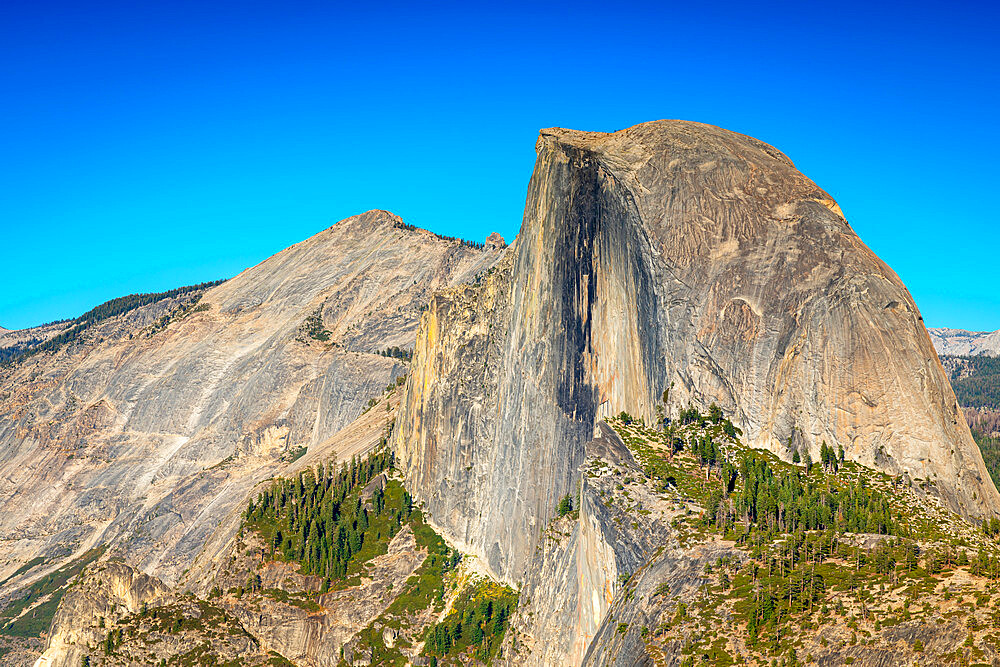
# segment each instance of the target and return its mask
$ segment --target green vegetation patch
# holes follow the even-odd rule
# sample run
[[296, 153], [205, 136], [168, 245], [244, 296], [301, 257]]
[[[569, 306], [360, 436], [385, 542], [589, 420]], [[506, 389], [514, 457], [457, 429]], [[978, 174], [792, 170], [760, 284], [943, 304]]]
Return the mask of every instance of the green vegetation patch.
[[973, 427], [972, 434], [983, 456], [986, 467], [995, 485], [1000, 489], [1000, 437], [985, 434]]
[[360, 572], [367, 561], [386, 552], [388, 543], [410, 518], [413, 511], [413, 500], [398, 481], [388, 480], [382, 474], [393, 467], [393, 454], [385, 448], [363, 460], [354, 459], [338, 468], [332, 464], [322, 465], [304, 471], [292, 479], [279, 479], [252, 501], [244, 515], [244, 527], [259, 531], [268, 546], [272, 558], [300, 564], [300, 573], [327, 578], [327, 587]]
[[442, 621], [427, 628], [424, 634], [424, 655], [438, 658], [441, 664], [466, 664], [470, 655], [482, 663], [490, 664], [502, 642], [510, 619], [518, 605], [518, 594], [508, 586], [501, 585], [486, 579], [480, 579], [463, 588], [454, 602], [451, 611]]
[[[56, 610], [69, 582], [105, 552], [103, 546], [87, 552], [63, 567], [45, 576], [30, 586], [25, 595], [13, 601], [0, 615], [0, 634], [18, 637], [39, 637], [48, 631]], [[41, 602], [22, 615], [24, 611], [41, 600]]]
[[404, 361], [408, 361], [412, 360], [413, 353], [412, 349], [401, 348], [397, 346], [392, 346], [392, 347], [382, 350], [377, 351], [377, 354], [386, 357], [398, 359]]
[[959, 404], [963, 408], [973, 436], [982, 453], [988, 471], [995, 484], [1000, 488], [1000, 403], [1000, 357], [978, 356], [965, 357], [959, 356], [943, 356], [942, 360], [947, 368], [952, 368], [950, 380]]
[[323, 305], [321, 305], [308, 316], [300, 328], [301, 334], [315, 340], [324, 342], [329, 341], [331, 332], [325, 328], [323, 321], [322, 314]]
[[449, 548], [441, 537], [423, 521], [422, 513], [418, 510], [413, 513], [411, 526], [418, 546], [427, 550], [429, 554], [421, 565], [407, 581], [404, 589], [390, 605], [384, 615], [389, 625], [398, 625], [399, 619], [405, 619], [433, 605], [443, 606], [445, 586], [444, 581], [445, 575], [455, 569], [461, 559], [461, 554], [457, 551]]
[[952, 373], [950, 380], [960, 406], [967, 407], [1000, 409], [1000, 357], [995, 357], [980, 355], [967, 357], [950, 357], [960, 365], [960, 370]]
[[[403, 665], [408, 661], [401, 650], [418, 636], [428, 640], [427, 655], [434, 661], [454, 661], [465, 655], [486, 663], [496, 655], [511, 615], [517, 607], [517, 594], [509, 588], [484, 580], [460, 591], [450, 614], [441, 622], [425, 628], [426, 620], [417, 620], [427, 609], [438, 615], [444, 611], [446, 588], [462, 558], [426, 522], [401, 482], [388, 476], [394, 465], [393, 453], [384, 447], [364, 459], [355, 458], [349, 464], [317, 466], [290, 479], [278, 479], [250, 503], [244, 515], [243, 529], [258, 531], [267, 546], [271, 558], [298, 563], [302, 574], [324, 576], [323, 591], [355, 585], [368, 560], [387, 552], [389, 542], [406, 525], [412, 530], [417, 547], [428, 553], [383, 613], [358, 634], [352, 651], [378, 665]], [[246, 588], [310, 611], [318, 610], [311, 593], [291, 593], [277, 589], [261, 590], [259, 577], [252, 574]], [[384, 627], [401, 631], [393, 647], [386, 646], [383, 636]]]
[[[845, 460], [842, 453], [822, 444], [816, 464], [806, 449], [796, 453], [789, 441], [793, 463], [787, 463], [769, 452], [747, 448], [722, 418], [688, 408], [679, 419], [654, 430], [624, 414], [609, 421], [638, 460], [648, 478], [644, 483], [680, 510], [673, 522], [681, 540], [732, 540], [741, 558], [723, 557], [706, 567], [698, 595], [686, 604], [671, 599], [666, 582], [655, 589], [656, 604], [677, 606], [663, 610], [666, 621], [642, 637], [649, 646], [681, 641], [685, 660], [731, 665], [733, 650], [741, 651], [740, 642], [726, 643], [735, 636], [757, 656], [787, 656], [790, 664], [798, 664], [794, 652], [821, 627], [832, 625], [851, 636], [850, 645], [872, 639], [884, 628], [911, 621], [940, 624], [966, 618], [970, 638], [986, 623], [974, 613], [992, 600], [1000, 577], [1000, 519], [987, 521], [977, 528], [932, 501], [922, 501], [905, 477], [893, 477]], [[962, 568], [986, 591], [972, 591], [977, 600], [940, 612], [940, 601], [953, 598], [952, 587], [967, 586], [965, 577], [952, 584], [949, 578]], [[608, 472], [607, 463], [593, 462], [587, 475], [600, 477]], [[915, 479], [916, 484], [928, 489], [932, 483]], [[972, 640], [966, 641], [967, 650], [976, 655]], [[938, 604], [914, 604], [917, 600], [935, 600]], [[1000, 628], [1000, 609], [992, 617]], [[604, 502], [620, 502], [608, 496]]]
[[44, 564], [48, 559], [43, 556], [39, 556], [29, 560], [12, 573], [12, 574], [1, 582], [0, 585], [4, 584], [14, 578], [30, 570], [38, 565]]
[[743, 541], [754, 530], [763, 530], [770, 535], [832, 529], [842, 532], [893, 534], [907, 531], [904, 525], [894, 523], [888, 494], [884, 488], [876, 488], [868, 477], [860, 473], [860, 467], [844, 461], [842, 450], [839, 455], [823, 443], [820, 464], [807, 463], [802, 466], [785, 463], [769, 452], [749, 449], [738, 440], [735, 428], [721, 416], [703, 416], [691, 408], [682, 412], [682, 418], [662, 431], [647, 428], [624, 413], [610, 422], [642, 464], [645, 473], [663, 491], [673, 488], [684, 498], [692, 500], [705, 509], [704, 523]]

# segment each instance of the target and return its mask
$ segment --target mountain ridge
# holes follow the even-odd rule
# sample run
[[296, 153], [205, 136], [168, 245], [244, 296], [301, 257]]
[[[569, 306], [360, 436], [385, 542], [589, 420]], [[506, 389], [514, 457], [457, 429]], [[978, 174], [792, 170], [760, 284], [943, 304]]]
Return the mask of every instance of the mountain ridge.
[[[521, 230], [510, 247], [496, 234], [480, 245], [415, 229], [387, 211], [372, 210], [338, 223], [209, 289], [147, 304], [95, 323], [63, 347], [26, 358], [0, 374], [0, 591], [8, 601], [0, 634], [26, 632], [55, 610], [38, 667], [230, 660], [302, 664], [678, 664], [690, 657], [726, 664], [815, 657], [822, 664], [884, 665], [887, 655], [918, 659], [925, 643], [935, 658], [968, 649], [992, 660], [985, 612], [951, 603], [956, 579], [985, 594], [1000, 576], [999, 501], [912, 299], [899, 279], [853, 232], [833, 198], [797, 170], [786, 155], [759, 140], [698, 122], [655, 121], [612, 133], [541, 130]], [[912, 612], [902, 596], [920, 596], [935, 604]]]
[[[498, 232], [492, 232], [481, 243], [457, 237], [450, 237], [431, 230], [404, 223], [401, 217], [389, 211], [381, 209], [372, 209], [341, 220], [308, 238], [291, 245], [241, 272], [256, 268], [281, 253], [303, 244], [307, 244], [317, 236], [331, 230], [338, 224], [346, 226], [357, 225], [374, 231], [381, 227], [389, 226], [431, 236], [444, 241], [455, 241], [470, 247], [482, 247], [489, 246], [494, 249], [505, 247], [507, 243]], [[201, 286], [192, 285], [172, 289], [157, 293], [136, 293], [120, 297], [115, 297], [99, 304], [79, 316], [16, 329], [8, 329], [0, 326], [0, 349], [11, 346], [17, 342], [9, 334], [16, 334], [21, 338], [39, 334], [52, 336], [58, 325], [71, 324], [80, 321], [92, 312], [121, 299], [143, 297], [162, 297], [169, 293]], [[213, 285], [221, 283], [228, 279], [221, 279], [202, 285]]]
[[[397, 217], [377, 211], [356, 216], [353, 224], [328, 229], [205, 292], [190, 310], [176, 310], [181, 304], [166, 300], [99, 323], [82, 339], [57, 352], [33, 356], [3, 374], [5, 398], [0, 419], [1, 464], [10, 472], [1, 485], [0, 502], [6, 509], [0, 533], [23, 538], [6, 556], [6, 576], [21, 563], [66, 544], [78, 544], [69, 555], [89, 549], [95, 540], [114, 541], [118, 534], [145, 570], [175, 584], [213, 527], [240, 498], [241, 484], [252, 483], [293, 448], [322, 442], [357, 418], [368, 401], [405, 370], [402, 362], [375, 354], [375, 349], [411, 345], [424, 295], [452, 280], [467, 280], [490, 265], [499, 249], [478, 250], [425, 233], [396, 228]], [[153, 518], [162, 511], [177, 512], [189, 523], [183, 532]], [[302, 328], [310, 315], [317, 313], [322, 326], [315, 339]], [[5, 582], [6, 589], [31, 581], [23, 576]], [[142, 525], [150, 534], [138, 539], [128, 536]], [[45, 383], [25, 381], [43, 371]]]
[[928, 331], [935, 348], [939, 355], [967, 356], [981, 355], [1000, 356], [1000, 330], [987, 332], [975, 332], [962, 329], [944, 328], [929, 328]]

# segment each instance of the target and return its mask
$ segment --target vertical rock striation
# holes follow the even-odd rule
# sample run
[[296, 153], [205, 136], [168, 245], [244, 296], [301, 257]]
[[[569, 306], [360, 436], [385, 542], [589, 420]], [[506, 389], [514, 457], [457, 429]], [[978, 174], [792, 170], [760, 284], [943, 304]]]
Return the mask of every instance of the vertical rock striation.
[[792, 448], [808, 449], [816, 459], [822, 442], [843, 447], [848, 458], [888, 472], [926, 480], [951, 508], [971, 518], [998, 511], [1000, 502], [937, 359], [916, 306], [898, 277], [859, 240], [831, 197], [800, 173], [783, 153], [755, 139], [698, 123], [659, 120], [610, 134], [554, 129], [541, 131], [521, 232], [506, 256], [484, 280], [438, 294], [423, 317], [395, 444], [417, 497], [425, 502], [436, 524], [449, 537], [482, 557], [499, 577], [514, 583], [524, 580], [544, 525], [553, 515], [559, 496], [572, 491], [597, 419], [623, 410], [652, 420], [663, 392], [669, 388], [668, 413], [690, 402], [705, 407], [715, 401], [745, 431], [747, 442], [790, 458]]

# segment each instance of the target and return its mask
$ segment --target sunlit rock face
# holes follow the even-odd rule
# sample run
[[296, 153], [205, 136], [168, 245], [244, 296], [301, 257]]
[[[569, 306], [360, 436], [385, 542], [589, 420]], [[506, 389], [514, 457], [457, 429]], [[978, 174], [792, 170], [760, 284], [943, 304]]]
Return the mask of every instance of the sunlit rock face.
[[[393, 346], [412, 347], [422, 307], [433, 292], [470, 279], [489, 268], [503, 252], [503, 240], [495, 236], [482, 249], [411, 227], [386, 211], [371, 211], [340, 222], [204, 293], [196, 307], [184, 312], [178, 299], [165, 299], [100, 322], [59, 352], [38, 354], [0, 372], [0, 573], [4, 579], [33, 557], [48, 557], [45, 567], [5, 581], [3, 594], [101, 543], [135, 567], [178, 586], [197, 555], [207, 562], [226, 548], [225, 534], [232, 533], [255, 484], [285, 467], [290, 453], [304, 446], [336, 458], [344, 452], [328, 440], [358, 418], [371, 398], [380, 397], [389, 383], [405, 372], [405, 362], [374, 353]], [[310, 317], [317, 322], [316, 336], [308, 332]]]
[[[520, 588], [520, 605], [496, 660], [507, 665], [638, 664], [649, 657], [638, 634], [619, 631], [661, 613], [650, 596], [663, 582], [685, 600], [702, 587], [704, 565], [724, 555], [739, 562], [746, 554], [721, 539], [689, 546], [673, 522], [699, 509], [653, 491], [628, 446], [602, 419], [625, 410], [649, 423], [691, 404], [703, 409], [716, 402], [743, 432], [746, 442], [790, 459], [793, 449], [818, 457], [823, 441], [865, 465], [911, 478], [914, 498], [929, 492], [969, 518], [997, 513], [1000, 503], [912, 300], [897, 276], [858, 239], [834, 202], [774, 148], [748, 137], [692, 122], [660, 121], [609, 134], [553, 129], [541, 132], [521, 233], [510, 248], [494, 235], [480, 248], [411, 228], [384, 210], [349, 218], [204, 293], [196, 304], [170, 297], [103, 321], [57, 352], [34, 355], [0, 374], [0, 598], [97, 546], [106, 554], [60, 604], [41, 665], [79, 664], [84, 646], [101, 641], [94, 615], [133, 612], [142, 605], [239, 585], [258, 563], [236, 548], [242, 510], [260, 482], [328, 461], [364, 456], [390, 434], [404, 480], [430, 521], [453, 546], [480, 557], [484, 570]], [[355, 591], [322, 597], [323, 613], [269, 603], [262, 608], [230, 600], [228, 609], [257, 644], [305, 664], [330, 664], [391, 602], [422, 561], [411, 535], [401, 534]], [[0, 347], [58, 335], [63, 322], [42, 331], [0, 333]], [[294, 582], [294, 566], [270, 564], [268, 586]], [[411, 364], [374, 352], [416, 344]], [[556, 506], [568, 493], [575, 510], [557, 519]], [[227, 642], [218, 655], [239, 654], [240, 645]], [[408, 370], [404, 390], [385, 393]]]
[[483, 557], [497, 575], [516, 584], [527, 576], [540, 535], [562, 495], [573, 490], [597, 419], [623, 410], [652, 421], [666, 389], [668, 415], [690, 402], [703, 408], [715, 401], [742, 430], [748, 443], [790, 458], [792, 449], [808, 449], [816, 460], [823, 440], [865, 465], [927, 481], [952, 509], [971, 517], [997, 511], [1000, 501], [938, 361], [916, 306], [898, 277], [864, 245], [845, 220], [835, 201], [796, 169], [783, 153], [753, 138], [694, 122], [656, 121], [609, 134], [553, 129], [541, 131], [521, 232], [495, 270], [478, 283], [437, 294], [423, 317], [395, 444], [414, 490], [448, 538]]

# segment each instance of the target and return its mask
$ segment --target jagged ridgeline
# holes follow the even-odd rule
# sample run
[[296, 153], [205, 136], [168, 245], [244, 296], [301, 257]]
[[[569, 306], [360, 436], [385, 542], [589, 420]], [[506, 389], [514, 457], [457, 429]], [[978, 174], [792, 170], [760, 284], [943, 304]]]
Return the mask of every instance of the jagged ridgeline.
[[[402, 531], [411, 531], [418, 547], [427, 552], [424, 560], [383, 613], [340, 652], [344, 664], [353, 664], [361, 656], [371, 664], [402, 664], [421, 656], [425, 664], [464, 664], [471, 659], [487, 664], [494, 659], [502, 644], [510, 619], [517, 608], [517, 592], [461, 567], [462, 553], [448, 546], [426, 523], [400, 480], [394, 477], [394, 455], [383, 443], [374, 454], [337, 465], [332, 462], [305, 469], [293, 477], [276, 479], [247, 506], [241, 531], [259, 535], [261, 562], [276, 560], [296, 565], [301, 575], [315, 575], [322, 583], [317, 587], [294, 591], [264, 587], [260, 573], [250, 572], [246, 584], [231, 588], [225, 593], [243, 600], [262, 595], [315, 612], [329, 602], [325, 594], [361, 585], [363, 576], [372, 576], [367, 567], [372, 560], [388, 553]], [[404, 637], [387, 644], [384, 631], [387, 626]], [[222, 589], [215, 589], [210, 597], [223, 596]]]
[[[465, 246], [476, 249], [483, 249], [486, 243], [473, 241], [462, 238], [444, 235], [433, 232], [429, 232], [439, 239], [446, 241], [456, 241]], [[395, 223], [396, 229], [403, 229], [411, 231], [419, 230], [419, 227], [399, 221]]]

